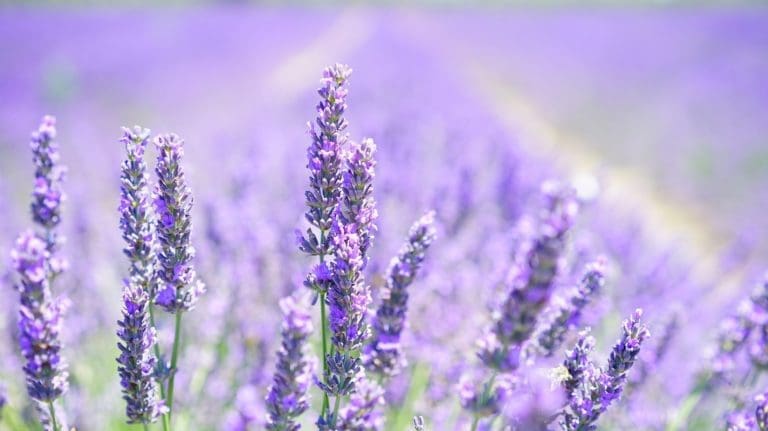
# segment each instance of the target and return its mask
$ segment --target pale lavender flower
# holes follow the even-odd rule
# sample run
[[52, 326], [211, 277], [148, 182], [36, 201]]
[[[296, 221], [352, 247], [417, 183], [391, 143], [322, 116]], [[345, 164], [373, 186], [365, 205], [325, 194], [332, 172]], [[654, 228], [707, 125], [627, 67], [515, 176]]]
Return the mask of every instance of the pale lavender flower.
[[732, 412], [726, 416], [726, 431], [756, 431], [756, 423], [755, 419], [751, 414], [744, 412]]
[[158, 287], [156, 293], [155, 302], [169, 313], [175, 313], [192, 309], [198, 298], [205, 290], [205, 286], [197, 277], [192, 261], [195, 255], [195, 250], [191, 243], [191, 213], [193, 202], [191, 191], [187, 183], [181, 163], [184, 153], [183, 149], [184, 141], [175, 134], [158, 136], [154, 142], [159, 151], [155, 170], [158, 182], [156, 187], [154, 201], [157, 214], [157, 235], [159, 246], [157, 279]]
[[532, 336], [540, 313], [550, 299], [559, 270], [561, 257], [565, 246], [566, 236], [572, 225], [578, 206], [572, 189], [552, 183], [545, 183], [543, 190], [546, 201], [546, 205], [540, 220], [537, 234], [528, 242], [521, 246], [510, 274], [510, 286], [508, 295], [498, 311], [494, 313], [492, 327], [481, 341], [479, 355], [486, 366], [500, 372], [510, 372], [516, 370], [520, 364], [522, 345]]
[[[319, 236], [311, 228], [306, 230], [306, 237], [297, 232], [299, 247], [305, 253], [322, 258], [332, 253], [332, 246], [329, 234], [335, 212], [341, 198], [343, 178], [343, 150], [348, 140], [347, 122], [343, 115], [346, 108], [347, 82], [351, 71], [347, 66], [338, 64], [326, 69], [323, 74], [322, 86], [318, 90], [321, 99], [316, 108], [317, 116], [315, 123], [308, 125], [312, 141], [307, 153], [307, 167], [310, 172], [309, 188], [305, 194], [308, 210], [305, 216], [308, 222], [319, 231]], [[305, 284], [317, 293], [327, 290], [326, 279], [314, 279], [311, 273]]]
[[51, 275], [50, 262], [50, 254], [46, 242], [31, 231], [26, 231], [19, 237], [11, 254], [13, 266], [19, 275], [20, 282], [16, 285], [20, 295], [18, 327], [21, 352], [25, 360], [24, 370], [26, 375], [28, 393], [32, 398], [41, 402], [50, 403], [66, 392], [68, 385], [67, 365], [61, 355], [62, 344], [60, 338], [62, 323], [62, 315], [67, 307], [67, 301], [54, 299], [50, 286]]
[[281, 347], [277, 354], [277, 363], [272, 385], [270, 386], [266, 400], [268, 413], [266, 426], [267, 430], [294, 431], [300, 428], [297, 419], [309, 406], [308, 390], [312, 382], [313, 367], [307, 356], [307, 340], [313, 331], [310, 314], [292, 297], [285, 297], [280, 303], [284, 318], [281, 332], [282, 336], [282, 342]]
[[0, 421], [2, 421], [2, 416], [3, 410], [7, 403], [7, 392], [6, 387], [2, 384], [0, 384]]
[[376, 228], [375, 222], [378, 216], [373, 195], [373, 182], [375, 175], [375, 167], [376, 163], [374, 156], [376, 145], [372, 139], [366, 138], [360, 144], [352, 143], [351, 148], [346, 155], [346, 169], [343, 173], [342, 190], [342, 201], [340, 205], [343, 223], [354, 226], [358, 235], [361, 253], [363, 257], [363, 269], [367, 264], [368, 257], [367, 253], [372, 244]]
[[605, 282], [604, 271], [604, 261], [598, 261], [588, 265], [579, 285], [570, 292], [566, 300], [558, 303], [555, 308], [546, 316], [546, 320], [533, 335], [531, 341], [526, 347], [527, 356], [537, 354], [544, 357], [551, 357], [562, 343], [568, 330], [578, 326], [583, 308], [588, 304], [592, 296], [601, 290]]
[[390, 264], [386, 287], [382, 294], [381, 302], [372, 321], [373, 335], [365, 348], [364, 361], [367, 369], [383, 376], [392, 376], [398, 373], [405, 364], [405, 360], [400, 342], [400, 337], [405, 326], [409, 295], [408, 288], [413, 282], [421, 267], [427, 250], [436, 237], [434, 226], [434, 212], [428, 212], [415, 222], [410, 229], [407, 241]]
[[67, 170], [59, 162], [60, 157], [58, 149], [58, 145], [55, 141], [56, 135], [55, 118], [51, 116], [45, 116], [37, 131], [32, 133], [30, 145], [33, 155], [33, 160], [35, 167], [35, 178], [31, 208], [34, 221], [44, 229], [46, 233], [45, 239], [50, 250], [54, 248], [60, 240], [55, 233], [55, 229], [61, 221], [61, 203], [66, 199], [62, 189], [62, 183]]
[[126, 145], [127, 157], [122, 165], [120, 215], [120, 224], [126, 245], [124, 251], [130, 262], [130, 274], [125, 283], [123, 294], [122, 318], [118, 323], [118, 331], [120, 355], [117, 359], [123, 397], [126, 402], [126, 415], [129, 423], [152, 423], [165, 411], [163, 403], [159, 398], [158, 384], [154, 377], [156, 361], [152, 349], [156, 342], [156, 333], [150, 322], [149, 309], [153, 292], [153, 272], [155, 268], [155, 259], [153, 243], [153, 221], [150, 201], [147, 168], [143, 158], [150, 131], [137, 127], [132, 130], [125, 129], [121, 142]]
[[360, 381], [356, 383], [356, 390], [350, 397], [349, 403], [340, 411], [337, 426], [339, 431], [378, 431], [383, 429], [384, 419], [378, 408], [384, 405], [384, 391], [379, 384], [362, 376]]

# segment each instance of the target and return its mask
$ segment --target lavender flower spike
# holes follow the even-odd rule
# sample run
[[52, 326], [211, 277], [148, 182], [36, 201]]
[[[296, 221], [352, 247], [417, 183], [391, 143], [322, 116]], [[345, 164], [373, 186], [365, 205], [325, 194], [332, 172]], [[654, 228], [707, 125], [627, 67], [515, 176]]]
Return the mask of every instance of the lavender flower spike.
[[184, 153], [183, 149], [184, 141], [175, 134], [168, 134], [156, 138], [154, 142], [159, 151], [155, 170], [158, 182], [155, 193], [155, 208], [158, 214], [157, 235], [160, 247], [158, 258], [159, 265], [157, 275], [158, 290], [154, 301], [170, 313], [192, 310], [198, 298], [205, 290], [204, 284], [197, 278], [192, 262], [196, 252], [191, 243], [191, 213], [193, 198], [180, 163]]
[[117, 360], [123, 395], [126, 402], [126, 415], [129, 423], [152, 423], [166, 410], [158, 395], [158, 385], [154, 377], [156, 359], [151, 350], [156, 342], [155, 328], [151, 326], [149, 311], [152, 296], [155, 259], [153, 247], [153, 223], [149, 197], [148, 173], [143, 157], [150, 131], [137, 127], [132, 130], [125, 129], [121, 141], [126, 145], [127, 157], [122, 166], [121, 202], [119, 208], [121, 215], [120, 223], [126, 245], [124, 251], [131, 263], [129, 279], [125, 283], [123, 295], [122, 320], [118, 322], [119, 327], [117, 334], [120, 340], [118, 347], [121, 353]]
[[400, 337], [405, 325], [408, 296], [408, 288], [415, 278], [422, 265], [427, 250], [436, 237], [434, 226], [434, 212], [430, 211], [417, 220], [410, 229], [408, 239], [390, 265], [386, 288], [382, 296], [382, 301], [372, 322], [373, 334], [365, 350], [364, 360], [366, 368], [383, 376], [392, 376], [398, 373], [405, 363], [400, 344]]
[[309, 407], [308, 390], [312, 381], [313, 367], [307, 356], [306, 346], [307, 340], [313, 330], [310, 315], [297, 302], [293, 297], [285, 297], [280, 303], [284, 316], [282, 328], [282, 343], [277, 355], [277, 364], [273, 383], [270, 387], [266, 401], [268, 412], [266, 429], [276, 431], [294, 431], [301, 428], [296, 420]]
[[768, 393], [758, 395], [755, 399], [757, 406], [755, 412], [755, 417], [758, 428], [761, 431], [768, 431]]
[[27, 390], [31, 398], [44, 403], [52, 403], [68, 389], [68, 379], [67, 364], [61, 356], [61, 347], [60, 334], [62, 323], [62, 315], [66, 308], [66, 302], [54, 299], [50, 289], [50, 255], [46, 242], [31, 231], [26, 231], [19, 237], [11, 254], [13, 266], [21, 278], [17, 286], [21, 299], [18, 324], [19, 340], [22, 355], [26, 362], [24, 367], [27, 383]]
[[[609, 356], [607, 367], [603, 369], [588, 365], [581, 382], [573, 393], [569, 393], [569, 405], [562, 418], [560, 424], [562, 431], [591, 431], [596, 429], [595, 423], [611, 404], [619, 398], [627, 379], [627, 373], [636, 361], [642, 344], [650, 335], [647, 327], [640, 322], [642, 311], [638, 309], [623, 323], [623, 335], [613, 348]], [[569, 386], [567, 390], [572, 391], [575, 386]]]
[[[316, 108], [317, 116], [315, 123], [308, 125], [312, 141], [307, 152], [307, 167], [310, 173], [309, 182], [309, 190], [305, 193], [308, 210], [305, 216], [308, 222], [319, 231], [319, 236], [309, 228], [305, 237], [299, 234], [299, 248], [306, 253], [322, 258], [330, 254], [332, 245], [328, 233], [333, 222], [333, 215], [340, 201], [343, 178], [342, 167], [343, 158], [342, 151], [348, 141], [347, 122], [343, 115], [346, 109], [347, 81], [351, 71], [347, 66], [337, 64], [326, 69], [323, 74], [322, 87], [317, 91], [321, 98]], [[307, 280], [307, 286], [317, 291], [327, 288], [322, 282], [327, 280], [322, 278], [319, 285], [313, 277]]]
[[34, 221], [46, 231], [46, 242], [51, 250], [58, 244], [59, 240], [54, 231], [61, 221], [61, 203], [66, 199], [62, 189], [62, 184], [67, 168], [59, 164], [59, 157], [58, 145], [55, 141], [56, 135], [55, 118], [51, 116], [45, 116], [37, 131], [32, 133], [30, 145], [33, 155], [33, 160], [35, 167], [35, 179], [31, 209]]
[[510, 291], [500, 309], [493, 316], [493, 326], [480, 343], [479, 356], [486, 366], [499, 372], [511, 372], [519, 368], [522, 345], [532, 336], [539, 314], [548, 302], [554, 287], [567, 234], [571, 227], [578, 207], [573, 190], [553, 183], [545, 183], [543, 187], [546, 205], [539, 223], [537, 235], [527, 244], [522, 245], [510, 274]]
[[578, 325], [583, 308], [588, 304], [592, 296], [601, 289], [605, 282], [604, 271], [605, 262], [601, 260], [588, 265], [586, 270], [578, 287], [571, 293], [566, 301], [562, 302], [548, 315], [548, 319], [534, 334], [531, 341], [526, 347], [526, 355], [531, 356], [535, 354], [545, 357], [551, 357], [562, 343], [568, 330]]
[[352, 143], [351, 148], [346, 157], [347, 163], [347, 170], [343, 173], [342, 192], [342, 215], [344, 224], [350, 224], [355, 225], [359, 239], [361, 252], [363, 258], [363, 269], [367, 263], [367, 251], [371, 247], [376, 229], [375, 222], [378, 216], [373, 195], [373, 182], [376, 162], [374, 156], [376, 145], [372, 139], [366, 138], [360, 144]]
[[566, 358], [563, 363], [562, 370], [564, 371], [561, 383], [565, 390], [568, 399], [572, 400], [584, 383], [585, 377], [589, 375], [593, 365], [588, 357], [594, 349], [595, 345], [595, 338], [589, 335], [589, 329], [586, 329], [579, 334], [579, 338], [573, 348], [566, 353]]

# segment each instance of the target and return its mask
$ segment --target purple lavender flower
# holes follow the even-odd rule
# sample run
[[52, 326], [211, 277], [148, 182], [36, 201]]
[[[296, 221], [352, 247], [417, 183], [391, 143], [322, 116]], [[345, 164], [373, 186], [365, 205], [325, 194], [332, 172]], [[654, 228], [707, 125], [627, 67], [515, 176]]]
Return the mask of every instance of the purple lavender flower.
[[367, 263], [367, 252], [372, 244], [376, 227], [374, 223], [378, 216], [373, 195], [373, 182], [376, 162], [374, 156], [376, 145], [372, 139], [363, 139], [362, 144], [352, 143], [351, 148], [345, 158], [347, 167], [343, 174], [341, 212], [344, 224], [354, 225], [359, 239], [361, 254], [363, 258], [363, 269]]
[[329, 323], [332, 344], [336, 351], [336, 355], [329, 355], [326, 359], [327, 368], [325, 382], [320, 385], [328, 395], [345, 396], [354, 391], [354, 382], [361, 369], [361, 362], [357, 354], [368, 336], [370, 331], [365, 319], [367, 307], [370, 302], [370, 295], [362, 273], [363, 262], [359, 239], [355, 225], [344, 225], [337, 213], [332, 232], [334, 254], [333, 271], [333, 279], [326, 299], [330, 307]]
[[568, 330], [578, 325], [583, 308], [587, 305], [593, 295], [601, 289], [605, 282], [604, 273], [604, 262], [600, 261], [588, 265], [585, 273], [578, 287], [571, 293], [566, 301], [558, 304], [556, 308], [547, 316], [547, 321], [533, 334], [531, 342], [526, 346], [527, 356], [536, 354], [546, 357], [551, 357], [562, 343]]
[[158, 384], [154, 377], [156, 359], [152, 352], [156, 339], [155, 329], [151, 324], [149, 309], [153, 292], [153, 273], [155, 265], [155, 257], [153, 247], [153, 222], [150, 204], [147, 168], [143, 158], [150, 131], [137, 126], [133, 130], [125, 129], [121, 141], [126, 145], [127, 157], [122, 166], [121, 187], [120, 224], [126, 245], [124, 251], [130, 261], [130, 277], [125, 283], [123, 295], [122, 320], [118, 321], [118, 331], [120, 355], [117, 359], [123, 394], [126, 404], [126, 415], [129, 423], [153, 423], [165, 410], [163, 402], [158, 399]]
[[277, 364], [273, 382], [268, 391], [268, 395], [266, 399], [268, 412], [266, 430], [294, 431], [301, 428], [296, 420], [309, 407], [308, 390], [312, 381], [312, 364], [308, 359], [306, 353], [306, 342], [313, 330], [310, 315], [296, 301], [293, 297], [285, 297], [280, 303], [284, 316], [282, 331], [282, 343], [277, 355]]
[[125, 244], [123, 251], [130, 261], [130, 277], [140, 284], [141, 288], [147, 292], [151, 297], [154, 292], [153, 280], [156, 261], [154, 246], [155, 221], [150, 199], [149, 176], [147, 166], [144, 160], [144, 156], [149, 137], [150, 131], [137, 126], [132, 129], [123, 128], [123, 135], [120, 141], [125, 145], [127, 157], [123, 162], [121, 168], [121, 196], [119, 208], [120, 216], [120, 226]]
[[[759, 367], [768, 366], [768, 275], [765, 280], [754, 289], [749, 299], [741, 302], [735, 315], [727, 317], [722, 323], [718, 335], [718, 350], [713, 362], [713, 368], [716, 377], [723, 377], [735, 367], [737, 354], [746, 346], [748, 346], [748, 352], [753, 364]], [[754, 332], [758, 334], [753, 337]]]
[[383, 429], [384, 419], [381, 414], [376, 409], [384, 404], [384, 391], [379, 384], [364, 377], [356, 384], [356, 391], [351, 395], [349, 404], [340, 411], [337, 427], [338, 431], [378, 431]]
[[398, 373], [404, 364], [405, 359], [401, 351], [400, 339], [406, 319], [408, 296], [408, 288], [415, 278], [422, 265], [427, 250], [435, 238], [434, 219], [434, 212], [428, 212], [415, 222], [410, 229], [407, 241], [400, 250], [397, 256], [392, 261], [389, 268], [386, 288], [382, 295], [382, 299], [372, 322], [373, 334], [365, 350], [364, 361], [367, 369], [383, 376], [392, 376]]
[[[332, 244], [328, 236], [333, 220], [333, 215], [339, 203], [343, 181], [342, 164], [343, 160], [342, 151], [348, 141], [347, 122], [343, 115], [346, 108], [347, 82], [351, 71], [347, 66], [338, 64], [326, 69], [323, 73], [322, 87], [317, 91], [321, 98], [316, 108], [317, 116], [314, 124], [309, 123], [309, 132], [312, 137], [312, 141], [307, 153], [308, 162], [306, 167], [310, 170], [309, 190], [305, 193], [308, 210], [305, 217], [309, 223], [319, 231], [319, 236], [309, 228], [306, 233], [306, 237], [299, 235], [299, 247], [304, 252], [322, 259], [331, 253]], [[326, 286], [307, 280], [307, 286], [321, 292]]]
[[157, 182], [154, 203], [158, 217], [157, 226], [157, 236], [160, 247], [158, 258], [159, 266], [156, 274], [158, 286], [155, 302], [169, 313], [187, 311], [193, 308], [198, 298], [205, 290], [204, 284], [197, 277], [192, 261], [196, 252], [190, 241], [191, 229], [191, 214], [193, 199], [190, 188], [187, 184], [181, 163], [184, 153], [183, 149], [184, 141], [174, 134], [168, 134], [156, 138], [154, 142], [159, 151], [156, 168]]
[[59, 241], [54, 230], [59, 224], [61, 220], [61, 203], [66, 199], [61, 187], [67, 168], [59, 164], [59, 157], [58, 144], [54, 141], [56, 137], [55, 118], [51, 116], [45, 116], [37, 131], [33, 132], [30, 144], [33, 154], [33, 160], [35, 167], [35, 178], [31, 208], [34, 221], [45, 229], [47, 246], [52, 249], [57, 245]]
[[424, 431], [425, 429], [425, 422], [423, 416], [414, 416], [413, 421], [414, 431]]
[[487, 367], [500, 372], [512, 372], [520, 366], [521, 347], [532, 335], [539, 315], [551, 296], [560, 265], [561, 255], [565, 246], [566, 235], [572, 225], [574, 216], [577, 210], [577, 204], [572, 190], [552, 183], [545, 183], [543, 190], [547, 202], [540, 221], [538, 235], [526, 244], [522, 245], [510, 275], [510, 291], [501, 308], [494, 313], [492, 327], [481, 342], [479, 356]]
[[[589, 431], [597, 429], [595, 423], [611, 404], [619, 398], [627, 379], [627, 373], [634, 364], [640, 351], [641, 345], [650, 334], [648, 330], [640, 321], [643, 312], [639, 309], [634, 312], [630, 318], [624, 321], [622, 338], [618, 341], [611, 351], [606, 368], [602, 369], [593, 366], [580, 364], [585, 363], [580, 354], [570, 355], [563, 366], [567, 369], [580, 369], [585, 371], [574, 373], [583, 375], [578, 382], [572, 381], [570, 377], [564, 381], [569, 397], [569, 404], [561, 419], [561, 429], [565, 431]], [[573, 364], [569, 363], [572, 356], [576, 358]]]
[[7, 403], [7, 391], [4, 385], [0, 383], [0, 421], [2, 420], [2, 416], [3, 410], [5, 406]]
[[726, 420], [726, 431], [755, 431], [756, 422], [753, 416], [745, 412], [734, 412], [727, 415]]
[[562, 368], [564, 372], [561, 383], [565, 390], [567, 398], [570, 400], [576, 396], [577, 392], [584, 382], [585, 376], [589, 375], [593, 366], [589, 357], [595, 346], [595, 338], [589, 335], [588, 329], [581, 332], [577, 341], [573, 348], [566, 353]]
[[46, 242], [31, 231], [26, 231], [19, 237], [11, 254], [13, 266], [21, 278], [17, 286], [21, 299], [18, 324], [20, 350], [26, 362], [24, 366], [27, 382], [27, 389], [30, 397], [41, 402], [50, 404], [68, 389], [68, 378], [67, 365], [61, 355], [62, 345], [60, 339], [63, 313], [68, 305], [65, 301], [54, 299], [50, 287], [51, 274], [50, 265], [50, 254]]

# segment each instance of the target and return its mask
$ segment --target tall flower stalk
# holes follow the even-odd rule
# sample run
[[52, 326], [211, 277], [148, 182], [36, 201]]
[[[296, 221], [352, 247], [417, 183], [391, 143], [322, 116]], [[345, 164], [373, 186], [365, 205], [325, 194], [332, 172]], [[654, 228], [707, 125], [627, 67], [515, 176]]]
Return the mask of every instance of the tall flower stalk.
[[20, 277], [16, 286], [20, 294], [18, 329], [19, 344], [25, 361], [24, 370], [26, 376], [27, 390], [31, 398], [39, 403], [38, 409], [41, 413], [41, 422], [49, 424], [53, 431], [58, 431], [66, 427], [57, 415], [55, 401], [68, 390], [67, 363], [61, 355], [62, 344], [60, 338], [63, 321], [62, 317], [68, 305], [66, 299], [56, 298], [52, 291], [53, 281], [66, 269], [67, 261], [55, 256], [62, 241], [57, 229], [61, 219], [61, 203], [66, 199], [61, 187], [67, 169], [59, 163], [58, 145], [55, 141], [56, 131], [54, 117], [46, 116], [37, 130], [32, 135], [30, 146], [32, 151], [35, 168], [35, 178], [31, 210], [34, 222], [38, 225], [40, 233], [29, 230], [21, 233], [11, 254], [13, 267]]
[[158, 262], [156, 276], [157, 289], [155, 293], [155, 303], [167, 312], [175, 315], [174, 335], [170, 363], [170, 373], [166, 391], [167, 419], [170, 423], [174, 399], [174, 387], [181, 341], [182, 315], [193, 308], [199, 297], [205, 290], [205, 286], [197, 277], [192, 261], [196, 252], [191, 243], [191, 214], [193, 198], [185, 177], [181, 162], [184, 155], [184, 141], [176, 135], [168, 134], [157, 137], [154, 142], [159, 152], [155, 169], [157, 181], [154, 197], [155, 209], [157, 216], [156, 232], [159, 245]]
[[130, 261], [129, 278], [124, 282], [122, 318], [118, 323], [118, 331], [120, 355], [117, 359], [128, 423], [140, 423], [145, 425], [154, 422], [166, 409], [159, 395], [159, 387], [154, 375], [157, 360], [152, 351], [157, 342], [155, 329], [150, 314], [151, 304], [154, 293], [154, 273], [156, 262], [154, 243], [154, 224], [147, 168], [144, 158], [145, 151], [149, 137], [149, 131], [136, 126], [133, 130], [125, 129], [121, 142], [125, 145], [127, 157], [122, 164], [120, 214], [120, 225], [126, 245], [123, 251]]
[[[333, 247], [330, 236], [334, 216], [341, 198], [343, 149], [349, 139], [347, 130], [347, 122], [343, 115], [346, 109], [347, 83], [351, 70], [345, 65], [338, 64], [324, 70], [322, 84], [318, 91], [320, 101], [316, 108], [317, 115], [314, 123], [308, 125], [312, 141], [307, 152], [307, 168], [309, 172], [309, 187], [305, 194], [308, 209], [305, 216], [311, 227], [306, 230], [306, 235], [298, 235], [299, 249], [309, 255], [317, 257], [318, 262], [306, 277], [305, 285], [314, 291], [315, 301], [319, 299], [321, 314], [321, 332], [323, 373], [328, 374], [329, 338], [326, 296], [331, 282], [331, 272], [328, 259], [332, 257]], [[322, 414], [327, 414], [329, 407], [328, 394], [323, 392]]]
[[415, 222], [410, 229], [407, 240], [390, 264], [385, 290], [383, 292], [381, 302], [372, 321], [373, 334], [365, 349], [364, 360], [367, 369], [383, 377], [390, 377], [396, 375], [405, 364], [405, 360], [400, 342], [402, 332], [405, 326], [409, 295], [408, 289], [415, 279], [425, 258], [426, 252], [436, 237], [433, 212], [428, 212]]

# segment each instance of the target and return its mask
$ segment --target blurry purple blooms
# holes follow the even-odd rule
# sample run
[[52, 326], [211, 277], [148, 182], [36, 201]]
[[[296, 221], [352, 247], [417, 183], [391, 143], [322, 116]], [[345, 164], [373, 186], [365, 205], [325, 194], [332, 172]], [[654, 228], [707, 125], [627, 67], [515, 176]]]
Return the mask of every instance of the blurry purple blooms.
[[407, 240], [390, 264], [385, 288], [382, 292], [380, 302], [375, 315], [372, 319], [372, 335], [365, 349], [364, 361], [368, 370], [383, 376], [391, 376], [398, 373], [405, 364], [405, 358], [400, 341], [403, 330], [406, 324], [406, 317], [408, 306], [408, 289], [415, 279], [425, 258], [426, 252], [436, 237], [433, 212], [428, 212], [418, 220], [414, 224], [410, 229]]
[[313, 330], [310, 316], [303, 306], [292, 297], [285, 297], [280, 303], [284, 316], [281, 332], [281, 346], [277, 354], [277, 363], [272, 385], [268, 388], [268, 394], [266, 399], [268, 414], [266, 426], [267, 430], [294, 431], [299, 429], [298, 418], [309, 406], [309, 398], [308, 391], [312, 383], [313, 373], [313, 363], [308, 356], [307, 341]]

